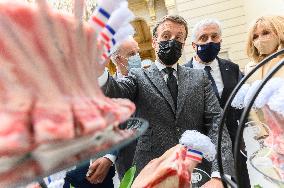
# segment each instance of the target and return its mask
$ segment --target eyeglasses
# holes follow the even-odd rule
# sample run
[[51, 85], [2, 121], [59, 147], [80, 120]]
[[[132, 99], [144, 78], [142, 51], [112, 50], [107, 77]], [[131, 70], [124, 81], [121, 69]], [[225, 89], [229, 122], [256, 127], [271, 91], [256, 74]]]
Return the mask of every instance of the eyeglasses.
[[130, 58], [134, 56], [139, 55], [139, 52], [135, 53], [135, 54], [128, 57], [123, 56], [118, 54], [117, 56], [121, 57], [128, 61], [129, 59]]

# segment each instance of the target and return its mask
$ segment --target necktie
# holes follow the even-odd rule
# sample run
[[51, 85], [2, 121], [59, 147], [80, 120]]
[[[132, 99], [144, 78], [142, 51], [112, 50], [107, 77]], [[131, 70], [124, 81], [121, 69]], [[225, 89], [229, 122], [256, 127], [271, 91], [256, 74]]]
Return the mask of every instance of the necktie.
[[208, 77], [212, 84], [211, 84], [213, 88], [213, 90], [219, 101], [220, 99], [217, 87], [214, 79], [211, 73], [211, 69], [212, 70], [210, 66], [205, 66], [204, 70], [205, 70], [208, 76]]
[[177, 80], [175, 76], [173, 75], [174, 69], [170, 67], [165, 68], [164, 70], [167, 74], [168, 76], [167, 81], [167, 85], [169, 89], [175, 105], [176, 108], [177, 106], [177, 101], [178, 89]]

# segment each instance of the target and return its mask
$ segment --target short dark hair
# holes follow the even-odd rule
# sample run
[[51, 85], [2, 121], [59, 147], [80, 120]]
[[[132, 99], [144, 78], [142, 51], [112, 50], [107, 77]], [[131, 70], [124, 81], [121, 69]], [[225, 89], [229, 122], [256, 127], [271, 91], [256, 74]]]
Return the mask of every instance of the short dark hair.
[[186, 20], [182, 17], [178, 15], [168, 15], [164, 16], [159, 22], [157, 22], [153, 30], [153, 37], [155, 37], [156, 39], [157, 35], [157, 31], [158, 27], [166, 21], [172, 21], [172, 22], [180, 24], [184, 26], [186, 31], [186, 37], [187, 39], [188, 32], [188, 28]]

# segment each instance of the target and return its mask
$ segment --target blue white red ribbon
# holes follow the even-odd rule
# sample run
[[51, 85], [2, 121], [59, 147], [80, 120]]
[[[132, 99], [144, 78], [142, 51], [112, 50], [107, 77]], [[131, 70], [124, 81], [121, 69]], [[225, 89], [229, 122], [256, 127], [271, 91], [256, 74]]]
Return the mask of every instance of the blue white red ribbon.
[[102, 14], [100, 15], [104, 15], [103, 16], [108, 19], [110, 18], [110, 14], [104, 9], [101, 7], [99, 7], [98, 12]]
[[189, 149], [187, 151], [187, 157], [188, 157], [193, 160], [199, 162], [201, 162], [203, 158], [203, 153], [197, 150]]
[[91, 17], [92, 22], [95, 23], [102, 28], [104, 28], [106, 25], [107, 20], [110, 18], [110, 15], [104, 8], [100, 7], [96, 10], [98, 11]]

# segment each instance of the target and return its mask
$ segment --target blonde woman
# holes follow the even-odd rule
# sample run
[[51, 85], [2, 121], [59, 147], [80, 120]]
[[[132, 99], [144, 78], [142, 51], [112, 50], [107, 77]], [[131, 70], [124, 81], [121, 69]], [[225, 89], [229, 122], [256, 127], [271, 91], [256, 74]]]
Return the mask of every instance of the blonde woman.
[[[268, 56], [284, 48], [284, 16], [262, 16], [255, 21], [251, 27], [248, 34], [247, 47], [246, 51], [248, 56], [252, 61], [245, 66], [245, 74], [247, 74], [259, 63]], [[256, 151], [260, 150], [261, 146], [259, 144], [254, 138], [262, 139], [266, 137], [265, 142], [269, 139], [267, 126], [272, 130], [271, 123], [267, 124], [267, 113], [263, 113], [263, 109], [270, 110], [267, 104], [262, 101], [271, 97], [267, 95], [272, 95], [272, 88], [276, 89], [280, 87], [281, 83], [275, 79], [284, 78], [284, 70], [283, 68], [275, 74], [271, 80], [273, 82], [268, 82], [259, 95], [254, 104], [264, 104], [262, 105], [256, 106], [256, 109], [252, 109], [248, 120], [255, 122], [252, 124], [257, 125], [259, 131], [257, 135], [253, 132], [251, 128], [246, 128], [244, 131], [244, 139], [248, 158]], [[255, 72], [248, 81], [248, 86], [243, 99], [243, 107], [247, 104], [256, 87], [272, 68], [279, 62], [284, 59], [283, 55], [273, 59]], [[259, 184], [263, 187], [277, 187], [263, 178], [263, 176], [253, 169], [249, 162], [247, 162], [251, 186]], [[274, 168], [267, 166], [265, 170], [269, 172], [270, 176], [278, 178], [281, 171], [276, 172]], [[274, 87], [278, 84], [279, 87]]]
[[[263, 16], [257, 19], [250, 28], [248, 35], [247, 45], [246, 50], [248, 56], [252, 61], [245, 66], [245, 75], [249, 72], [260, 62], [265, 58], [270, 55], [284, 48], [284, 16], [280, 16], [274, 15], [276, 16]], [[252, 83], [258, 80], [263, 79], [268, 72], [282, 59], [283, 61], [284, 54], [273, 59], [265, 65], [260, 68], [252, 75], [248, 81], [248, 83]], [[265, 122], [263, 116], [262, 112], [261, 110], [251, 113], [250, 119], [257, 121]], [[275, 74], [274, 77], [279, 77], [284, 78], [284, 70], [283, 68]], [[267, 135], [264, 129], [259, 137]]]
[[[245, 66], [245, 75], [251, 70], [261, 61], [266, 57], [279, 50], [284, 48], [284, 16], [262, 16], [256, 20], [251, 28], [250, 27], [248, 38], [246, 50], [248, 56], [252, 61]], [[284, 57], [283, 55], [274, 59], [264, 66], [257, 71], [249, 81], [254, 81], [260, 79], [262, 79], [271, 68]], [[284, 71], [280, 71], [274, 76], [279, 77], [277, 76], [283, 77]]]

